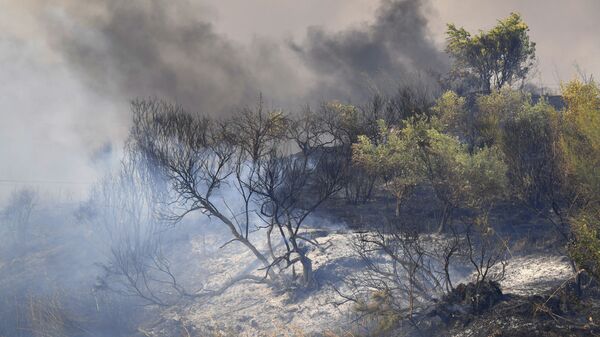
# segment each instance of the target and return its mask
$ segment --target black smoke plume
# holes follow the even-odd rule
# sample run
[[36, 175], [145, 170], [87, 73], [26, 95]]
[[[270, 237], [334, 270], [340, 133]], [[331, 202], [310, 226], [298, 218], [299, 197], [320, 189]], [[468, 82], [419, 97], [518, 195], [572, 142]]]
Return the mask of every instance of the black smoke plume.
[[399, 83], [406, 84], [416, 77], [423, 77], [428, 80], [434, 80], [446, 71], [448, 66], [447, 57], [430, 41], [425, 14], [426, 1], [414, 0], [396, 1], [384, 0], [378, 9], [374, 23], [351, 29], [330, 34], [319, 27], [309, 28], [305, 43], [293, 47], [314, 72], [322, 75], [314, 91], [327, 96], [337, 96], [346, 99], [362, 100], [373, 91], [382, 92], [393, 90]]
[[157, 96], [176, 101], [189, 109], [214, 114], [255, 100], [260, 92], [275, 102], [294, 108], [294, 104], [311, 103], [332, 99], [360, 101], [373, 90], [387, 90], [417, 73], [431, 79], [446, 70], [446, 59], [429, 38], [423, 0], [382, 1], [373, 23], [336, 32], [328, 32], [318, 26], [309, 28], [305, 39], [301, 42], [289, 41], [257, 40], [249, 45], [240, 45], [217, 33], [211, 24], [201, 18], [197, 10], [185, 1], [127, 1], [107, 0], [102, 2], [102, 16], [82, 15], [80, 7], [54, 22], [52, 31], [55, 48], [60, 51], [93, 88], [111, 92], [127, 99], [140, 96]]

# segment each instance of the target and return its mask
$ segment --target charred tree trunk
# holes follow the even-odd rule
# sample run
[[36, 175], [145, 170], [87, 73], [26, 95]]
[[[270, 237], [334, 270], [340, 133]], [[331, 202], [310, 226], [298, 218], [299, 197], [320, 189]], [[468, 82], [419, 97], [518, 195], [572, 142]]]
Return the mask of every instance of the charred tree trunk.
[[305, 287], [309, 287], [312, 285], [314, 277], [313, 276], [312, 260], [302, 253], [300, 255], [300, 261], [302, 265], [303, 274], [302, 277], [302, 285]]
[[449, 220], [452, 216], [453, 208], [449, 203], [445, 203], [442, 213], [437, 231], [438, 234], [444, 232], [446, 228], [446, 226]]

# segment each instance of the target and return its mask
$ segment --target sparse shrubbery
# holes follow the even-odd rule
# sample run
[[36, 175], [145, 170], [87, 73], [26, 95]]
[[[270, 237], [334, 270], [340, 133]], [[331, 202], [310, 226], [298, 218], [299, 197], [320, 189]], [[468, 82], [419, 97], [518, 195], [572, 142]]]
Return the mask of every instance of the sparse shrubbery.
[[436, 118], [429, 121], [422, 118], [407, 120], [402, 127], [389, 128], [384, 121], [380, 121], [380, 134], [376, 144], [366, 137], [361, 137], [354, 147], [354, 160], [372, 174], [380, 178], [384, 184], [384, 188], [396, 197], [396, 217], [400, 217], [402, 203], [411, 196], [411, 191], [418, 185], [427, 185], [432, 189], [443, 207], [439, 222], [439, 231], [444, 230], [445, 226], [452, 221], [453, 213], [461, 207], [487, 207], [496, 199], [502, 198], [506, 183], [505, 173], [506, 167], [496, 147], [478, 149], [473, 153], [469, 153], [467, 147], [457, 139], [439, 131], [439, 123]]

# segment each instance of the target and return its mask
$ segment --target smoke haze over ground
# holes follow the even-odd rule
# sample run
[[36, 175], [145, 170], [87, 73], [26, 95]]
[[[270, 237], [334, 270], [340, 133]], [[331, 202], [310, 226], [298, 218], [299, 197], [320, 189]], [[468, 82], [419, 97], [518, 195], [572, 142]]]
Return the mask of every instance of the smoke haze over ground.
[[[188, 2], [128, 1], [94, 1], [84, 6], [75, 1], [44, 2], [30, 1], [12, 7], [14, 16], [24, 16], [26, 24], [8, 19], [1, 43], [5, 69], [4, 75], [13, 81], [4, 81], [3, 112], [9, 120], [3, 133], [2, 157], [17, 157], [11, 166], [3, 169], [2, 178], [23, 181], [37, 179], [58, 181], [89, 182], [94, 176], [96, 167], [88, 162], [94, 152], [119, 148], [126, 132], [129, 119], [127, 103], [131, 98], [155, 96], [178, 102], [188, 109], [210, 114], [221, 114], [252, 101], [262, 92], [272, 105], [294, 109], [308, 103], [314, 104], [327, 99], [347, 99], [376, 85], [394, 81], [410, 72], [441, 70], [445, 64], [427, 37], [426, 20], [417, 1], [383, 3], [376, 15], [376, 23], [367, 26], [330, 32], [318, 27], [311, 27], [306, 36], [297, 41], [282, 37], [258, 37], [241, 43], [215, 30], [219, 19], [211, 20], [215, 10], [209, 4], [193, 4]], [[17, 126], [24, 132], [14, 135]], [[61, 171], [58, 164], [72, 171]], [[7, 143], [20, 145], [6, 148]], [[32, 165], [34, 160], [45, 165]]]
[[[164, 252], [131, 245], [130, 239], [168, 245], [164, 255], [179, 263], [173, 270], [188, 274], [183, 284], [193, 291], [199, 283], [222, 281], [235, 275], [226, 263], [255, 270], [253, 255], [235, 252], [223, 257], [216, 247], [228, 241], [230, 233], [219, 227], [218, 221], [196, 214], [163, 237], [163, 222], [144, 228], [156, 214], [141, 197], [149, 193], [133, 189], [119, 180], [112, 180], [114, 191], [98, 193], [100, 179], [122, 168], [123, 149], [131, 124], [130, 101], [138, 98], [155, 97], [180, 104], [187, 110], [218, 117], [247, 105], [254, 105], [262, 93], [267, 108], [281, 108], [293, 112], [331, 100], [361, 104], [375, 93], [392, 94], [400, 85], [416, 83], [435, 86], [437, 79], [450, 69], [450, 60], [444, 51], [446, 22], [453, 22], [471, 31], [488, 28], [498, 19], [518, 10], [531, 28], [531, 39], [537, 43], [538, 72], [531, 79], [533, 84], [556, 90], [560, 81], [572, 78], [577, 63], [586, 74], [600, 72], [598, 37], [600, 6], [595, 0], [562, 1], [424, 0], [90, 0], [0, 0], [0, 215], [0, 234], [11, 233], [0, 238], [0, 268], [7, 276], [0, 278], [0, 318], [19, 304], [25, 309], [33, 295], [52, 295], [68, 290], [73, 291], [63, 302], [85, 306], [81, 314], [106, 324], [137, 317], [129, 299], [119, 302], [111, 296], [98, 300], [95, 291], [103, 264], [116, 250], [112, 243], [127, 243], [126, 254], [146, 249], [161, 258]], [[314, 249], [312, 253], [322, 272], [337, 274], [340, 260], [349, 273], [361, 268], [349, 259], [352, 250], [345, 244], [332, 254]], [[330, 229], [339, 241], [346, 242], [345, 226], [337, 217], [326, 227], [325, 220], [316, 216], [308, 221], [315, 237]], [[236, 206], [243, 203], [226, 193], [234, 188], [226, 183], [217, 196]], [[136, 228], [125, 209], [129, 206], [144, 214]], [[569, 272], [564, 263], [555, 274], [557, 281]], [[319, 306], [310, 318], [326, 317]], [[130, 322], [121, 322], [123, 331], [135, 328]], [[226, 299], [213, 305], [227, 311]], [[111, 329], [97, 328], [112, 337]], [[515, 287], [523, 286], [517, 274]], [[272, 312], [278, 313], [281, 308], [271, 305]], [[15, 229], [23, 224], [24, 234]], [[78, 306], [68, 308], [78, 313]]]
[[[594, 1], [580, 1], [575, 4], [548, 2], [544, 5], [550, 16], [538, 14], [539, 2], [518, 3], [431, 1], [354, 1], [303, 2], [260, 0], [252, 3], [237, 0], [223, 1], [96, 1], [83, 3], [71, 0], [49, 1], [30, 0], [17, 2], [2, 0], [0, 46], [3, 123], [0, 127], [0, 157], [9, 158], [0, 170], [4, 190], [27, 181], [39, 180], [68, 191], [82, 189], [54, 182], [89, 183], [107, 166], [98, 162], [98, 154], [110, 157], [109, 167], [116, 161], [112, 153], [120, 148], [127, 131], [129, 120], [128, 101], [136, 97], [156, 96], [176, 101], [188, 109], [210, 114], [220, 114], [253, 100], [262, 92], [270, 105], [291, 109], [332, 99], [360, 101], [368, 92], [387, 90], [415, 75], [426, 78], [445, 71], [448, 63], [443, 53], [445, 22], [465, 24], [468, 29], [478, 29], [511, 11], [520, 10], [531, 27], [533, 40], [538, 42], [538, 58], [540, 62], [540, 81], [554, 88], [558, 80], [569, 79], [574, 71], [572, 64], [555, 65], [555, 55], [563, 55], [571, 62], [578, 62], [583, 70], [594, 73], [599, 67], [588, 48], [599, 48], [592, 34], [596, 20], [583, 18], [598, 12]], [[547, 23], [548, 16], [578, 29], [579, 39], [571, 39], [564, 27]]]

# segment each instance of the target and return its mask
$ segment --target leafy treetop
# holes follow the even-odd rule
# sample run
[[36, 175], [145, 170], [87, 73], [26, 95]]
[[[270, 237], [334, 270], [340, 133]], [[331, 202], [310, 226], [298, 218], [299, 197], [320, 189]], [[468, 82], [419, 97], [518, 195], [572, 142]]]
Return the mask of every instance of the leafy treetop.
[[454, 60], [453, 75], [463, 79], [475, 79], [479, 86], [478, 90], [488, 93], [492, 90], [512, 85], [516, 81], [525, 79], [534, 64], [535, 56], [535, 43], [530, 41], [528, 33], [530, 29], [518, 13], [512, 13], [506, 19], [498, 21], [497, 25], [489, 31], [473, 35], [463, 28], [458, 28], [453, 24], [448, 24], [447, 35], [447, 46], [446, 50]]

